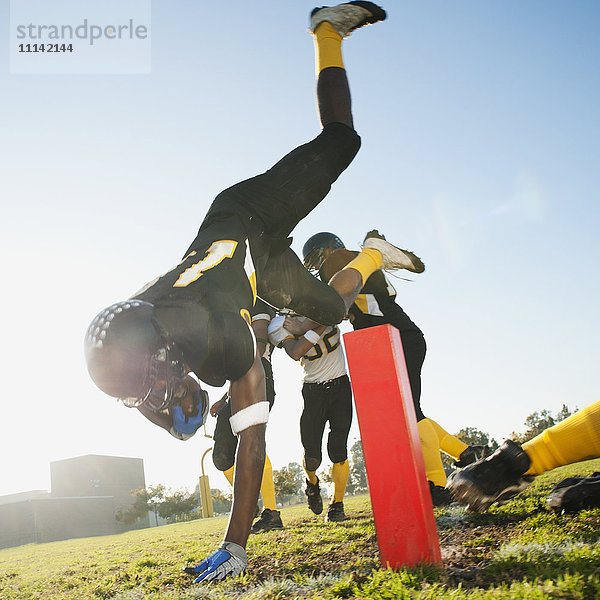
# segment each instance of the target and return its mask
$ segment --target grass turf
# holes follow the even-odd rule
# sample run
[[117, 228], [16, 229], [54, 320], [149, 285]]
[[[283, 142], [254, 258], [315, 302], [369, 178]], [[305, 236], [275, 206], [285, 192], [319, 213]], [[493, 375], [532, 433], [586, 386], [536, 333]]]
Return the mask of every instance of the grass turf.
[[191, 579], [180, 570], [187, 564], [199, 562], [219, 545], [227, 523], [224, 517], [129, 532], [124, 534], [25, 546], [0, 551], [0, 600], [93, 600], [114, 598], [118, 600], [168, 600], [246, 598], [254, 600], [359, 598], [376, 600], [404, 598], [425, 599], [600, 599], [600, 508], [571, 515], [557, 515], [545, 509], [545, 498], [554, 483], [570, 475], [588, 475], [600, 468], [600, 459], [560, 468], [537, 478], [531, 487], [506, 505], [480, 514], [466, 513], [462, 508], [450, 507], [435, 510], [443, 558], [442, 565], [392, 571], [380, 568], [374, 525], [368, 495], [345, 500], [348, 521], [326, 524], [302, 505], [281, 510], [286, 529], [250, 536], [248, 547], [250, 562], [248, 573], [236, 579], [215, 584], [191, 585]]

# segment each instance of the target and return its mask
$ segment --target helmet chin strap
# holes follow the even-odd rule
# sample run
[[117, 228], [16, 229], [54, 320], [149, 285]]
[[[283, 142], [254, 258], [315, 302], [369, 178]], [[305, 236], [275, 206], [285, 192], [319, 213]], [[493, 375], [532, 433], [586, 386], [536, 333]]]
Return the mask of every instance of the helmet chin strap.
[[[151, 359], [150, 372], [150, 388], [147, 393], [147, 397], [142, 403], [154, 412], [158, 412], [176, 404], [177, 404], [177, 399], [175, 395], [178, 385], [183, 384], [187, 394], [187, 385], [184, 380], [185, 372], [183, 363], [180, 359], [180, 354], [173, 344], [167, 343], [164, 347], [160, 348]], [[165, 381], [164, 392], [161, 397], [153, 394], [153, 386], [159, 381], [164, 380]]]

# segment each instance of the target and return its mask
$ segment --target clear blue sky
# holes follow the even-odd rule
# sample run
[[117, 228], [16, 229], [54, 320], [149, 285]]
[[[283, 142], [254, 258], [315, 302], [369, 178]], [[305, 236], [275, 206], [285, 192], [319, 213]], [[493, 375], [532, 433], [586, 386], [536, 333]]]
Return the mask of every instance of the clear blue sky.
[[[594, 0], [403, 2], [388, 2], [389, 20], [353, 34], [343, 45], [354, 102], [355, 124], [364, 141], [360, 153], [323, 204], [296, 229], [294, 247], [299, 252], [305, 239], [318, 230], [333, 230], [355, 248], [369, 228], [378, 227], [391, 240], [422, 255], [428, 270], [412, 282], [397, 281], [398, 301], [422, 328], [428, 341], [422, 400], [423, 411], [451, 431], [474, 425], [499, 440], [520, 428], [531, 411], [587, 405], [599, 397], [599, 229], [600, 4]], [[0, 494], [49, 487], [49, 461], [89, 453], [144, 457], [148, 482], [193, 488], [208, 440], [177, 441], [95, 389], [85, 370], [81, 343], [88, 323], [101, 308], [128, 295], [176, 263], [191, 241], [212, 198], [226, 186], [263, 171], [293, 147], [317, 135], [312, 38], [305, 31], [312, 4], [306, 0], [245, 2], [233, 0], [214, 10], [214, 3], [177, 1], [152, 3], [152, 69], [150, 75], [8, 75], [8, 2], [0, 7], [1, 174], [2, 350], [3, 403]], [[302, 459], [298, 431], [300, 368], [282, 355], [275, 357], [277, 399], [268, 434], [268, 451], [276, 468]], [[226, 489], [225, 479], [210, 469], [212, 485]], [[209, 390], [214, 401], [222, 392]]]

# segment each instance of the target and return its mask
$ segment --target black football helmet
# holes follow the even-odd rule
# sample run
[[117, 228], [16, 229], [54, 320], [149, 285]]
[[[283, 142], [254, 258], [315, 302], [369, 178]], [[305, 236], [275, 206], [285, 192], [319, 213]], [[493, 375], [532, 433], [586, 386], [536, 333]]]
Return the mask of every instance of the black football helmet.
[[334, 250], [345, 247], [340, 238], [334, 234], [329, 232], [320, 232], [310, 237], [303, 246], [303, 260], [305, 267], [311, 271], [318, 271], [322, 265], [324, 260], [324, 252], [327, 248]]
[[144, 404], [154, 411], [162, 410], [173, 403], [175, 389], [185, 375], [183, 357], [156, 320], [153, 304], [139, 300], [128, 300], [111, 305], [96, 316], [88, 328], [84, 342], [85, 356], [89, 373], [93, 381], [103, 392], [120, 400], [128, 407], [137, 407]]

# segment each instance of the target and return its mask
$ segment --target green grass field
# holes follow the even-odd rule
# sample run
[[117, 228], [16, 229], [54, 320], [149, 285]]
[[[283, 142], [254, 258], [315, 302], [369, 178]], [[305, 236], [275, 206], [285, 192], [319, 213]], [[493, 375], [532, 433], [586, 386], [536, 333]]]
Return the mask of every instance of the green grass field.
[[248, 547], [250, 563], [247, 575], [218, 584], [191, 585], [191, 579], [181, 572], [184, 565], [200, 561], [219, 545], [226, 525], [225, 517], [130, 532], [115, 536], [88, 538], [0, 550], [0, 600], [96, 600], [100, 599], [139, 600], [214, 599], [246, 598], [254, 600], [355, 598], [360, 599], [562, 599], [600, 599], [600, 508], [570, 516], [558, 516], [545, 510], [545, 498], [554, 483], [570, 475], [588, 475], [600, 469], [600, 459], [558, 469], [538, 478], [528, 490], [507, 504], [479, 515], [454, 507], [435, 510], [443, 557], [442, 565], [395, 571], [380, 569], [373, 519], [368, 496], [348, 498], [345, 503], [349, 521], [326, 525], [303, 505], [282, 509], [285, 530], [251, 536]]

